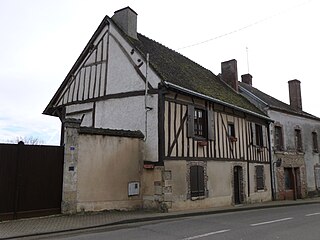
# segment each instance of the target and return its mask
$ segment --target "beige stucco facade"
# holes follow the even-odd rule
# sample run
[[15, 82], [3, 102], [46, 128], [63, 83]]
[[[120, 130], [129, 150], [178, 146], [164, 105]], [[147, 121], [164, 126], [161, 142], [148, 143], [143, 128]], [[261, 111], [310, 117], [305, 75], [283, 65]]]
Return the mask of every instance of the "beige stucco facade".
[[[270, 169], [268, 164], [264, 164], [264, 175], [265, 190], [256, 190], [255, 181], [255, 166], [262, 164], [250, 164], [249, 167], [250, 175], [249, 173], [250, 182], [249, 186], [250, 192], [248, 195], [248, 169], [246, 163], [221, 161], [199, 161], [171, 160], [169, 161], [165, 161], [164, 167], [163, 188], [164, 189], [163, 194], [164, 202], [168, 207], [170, 211], [179, 211], [177, 210], [208, 208], [224, 206], [229, 206], [234, 204], [234, 186], [233, 171], [234, 167], [239, 166], [243, 169], [243, 179], [242, 183], [243, 191], [244, 203], [252, 203], [272, 200], [271, 191]], [[189, 175], [188, 170], [193, 164], [205, 166], [205, 178], [206, 196], [197, 198], [191, 198], [188, 187], [189, 185]]]
[[[78, 124], [74, 124], [73, 128], [67, 125], [66, 130], [66, 134], [71, 136], [66, 138], [64, 176], [63, 195], [62, 212], [69, 213], [87, 211], [95, 211], [116, 209], [121, 210], [136, 209], [142, 207], [141, 181], [143, 163], [142, 156], [142, 140], [138, 138], [114, 136], [110, 136], [102, 134], [96, 134], [82, 133]], [[129, 184], [137, 186], [133, 194], [129, 188]]]

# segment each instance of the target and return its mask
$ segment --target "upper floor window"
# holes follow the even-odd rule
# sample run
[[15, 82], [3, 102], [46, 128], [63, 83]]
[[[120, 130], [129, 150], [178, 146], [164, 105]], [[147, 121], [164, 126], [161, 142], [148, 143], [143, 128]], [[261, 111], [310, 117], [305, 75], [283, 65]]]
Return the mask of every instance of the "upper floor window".
[[228, 123], [228, 136], [231, 137], [235, 137], [235, 128], [234, 123]]
[[206, 137], [206, 130], [205, 111], [201, 109], [195, 108], [194, 111], [194, 135], [200, 137]]
[[283, 151], [283, 142], [282, 127], [280, 126], [275, 126], [274, 129], [274, 144], [275, 150], [281, 151], [282, 149]]
[[318, 152], [318, 140], [317, 133], [316, 132], [312, 132], [312, 136], [313, 146], [313, 150], [314, 152]]
[[210, 110], [206, 110], [202, 108], [198, 108], [192, 105], [188, 105], [188, 118], [187, 123], [188, 137], [193, 137], [198, 138], [201, 140], [207, 139], [209, 140], [213, 140], [214, 138], [214, 112]]
[[302, 141], [301, 130], [299, 129], [295, 129], [295, 147], [296, 151], [301, 152], [302, 152]]
[[255, 124], [255, 129], [256, 145], [262, 147], [263, 147], [263, 135], [262, 126], [258, 124]]

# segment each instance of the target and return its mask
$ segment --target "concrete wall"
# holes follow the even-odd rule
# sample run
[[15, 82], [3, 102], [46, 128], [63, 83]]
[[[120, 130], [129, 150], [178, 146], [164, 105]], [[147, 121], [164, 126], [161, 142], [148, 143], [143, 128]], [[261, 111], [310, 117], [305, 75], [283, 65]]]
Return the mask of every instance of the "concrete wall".
[[[320, 154], [313, 151], [313, 146], [312, 133], [313, 131], [317, 132], [319, 138], [320, 134], [320, 121], [284, 113], [271, 110], [269, 112], [270, 119], [274, 119], [275, 123], [281, 123], [283, 130], [284, 152], [295, 153], [299, 159], [299, 155], [303, 155], [305, 163], [307, 184], [307, 190], [310, 194], [316, 190], [314, 171], [314, 166], [320, 163]], [[295, 146], [294, 128], [298, 127], [301, 129], [303, 152], [301, 153], [296, 153]], [[276, 161], [278, 158], [275, 152], [273, 156], [273, 161]], [[274, 136], [272, 130], [271, 136], [271, 140], [274, 141]], [[318, 138], [318, 144], [320, 142]], [[273, 129], [273, 126], [270, 128]]]
[[78, 157], [78, 164], [77, 173], [78, 177], [77, 192], [77, 211], [94, 211], [108, 209], [121, 209], [140, 208], [142, 205], [142, 197], [141, 192], [136, 196], [128, 196], [128, 183], [133, 182], [138, 182], [141, 188], [142, 157], [140, 139], [94, 135], [79, 134]]

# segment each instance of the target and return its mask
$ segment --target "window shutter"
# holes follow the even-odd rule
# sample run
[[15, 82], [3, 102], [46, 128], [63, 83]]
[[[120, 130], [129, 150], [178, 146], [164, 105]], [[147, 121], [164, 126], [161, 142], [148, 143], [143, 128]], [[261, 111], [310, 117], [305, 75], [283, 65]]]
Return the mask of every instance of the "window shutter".
[[267, 132], [267, 128], [264, 126], [262, 126], [263, 141], [263, 147], [267, 147], [267, 141], [268, 143], [267, 135], [268, 137]]
[[204, 185], [205, 187], [204, 174], [204, 168], [202, 166], [198, 166], [198, 196], [204, 196], [205, 194], [205, 189]]
[[188, 123], [187, 125], [188, 129], [187, 133], [188, 137], [194, 137], [194, 106], [192, 105], [188, 105], [188, 116], [187, 123]]
[[190, 187], [191, 197], [194, 197], [198, 196], [198, 181], [197, 179], [198, 171], [197, 167], [199, 166], [191, 166], [190, 169]]
[[204, 171], [204, 167], [200, 166], [191, 166], [190, 169], [190, 187], [191, 197], [205, 196], [205, 186]]
[[252, 135], [251, 133], [252, 139], [252, 143], [253, 145], [257, 145], [256, 142], [257, 144], [256, 137], [256, 130], [255, 123], [251, 123], [251, 127]]
[[208, 110], [207, 113], [208, 130], [208, 140], [214, 140], [215, 127], [214, 112], [210, 110]]
[[257, 190], [263, 190], [264, 188], [264, 167], [262, 166], [256, 166], [256, 176]]

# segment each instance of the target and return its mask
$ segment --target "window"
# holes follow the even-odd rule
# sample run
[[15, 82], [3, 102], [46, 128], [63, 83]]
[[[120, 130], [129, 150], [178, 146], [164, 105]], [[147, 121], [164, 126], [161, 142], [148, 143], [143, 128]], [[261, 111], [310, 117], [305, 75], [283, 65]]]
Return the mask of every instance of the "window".
[[282, 127], [278, 126], [275, 126], [274, 129], [274, 144], [275, 150], [281, 151], [282, 149], [283, 151], [283, 142]]
[[204, 172], [204, 168], [203, 166], [199, 166], [195, 165], [190, 167], [190, 187], [191, 197], [194, 197], [205, 196], [205, 185]]
[[235, 128], [233, 123], [228, 123], [228, 136], [231, 137], [235, 137]]
[[257, 190], [264, 190], [264, 166], [263, 166], [260, 165], [255, 167], [256, 173], [256, 178]]
[[302, 143], [301, 130], [299, 129], [295, 129], [295, 147], [298, 152], [302, 152]]
[[202, 108], [196, 108], [192, 105], [188, 105], [188, 119], [187, 121], [188, 137], [194, 137], [199, 139], [197, 140], [203, 140], [206, 138], [209, 140], [214, 140], [214, 112], [210, 110], [200, 109]]
[[285, 178], [285, 189], [288, 190], [292, 190], [293, 188], [293, 177], [292, 168], [284, 168]]
[[205, 112], [205, 110], [195, 108], [194, 111], [194, 135], [200, 137], [207, 137], [205, 136], [206, 130]]
[[313, 151], [316, 152], [318, 152], [318, 140], [317, 133], [316, 132], [312, 132], [313, 147]]
[[255, 124], [255, 128], [256, 144], [258, 146], [263, 147], [263, 135], [262, 126], [258, 124]]

